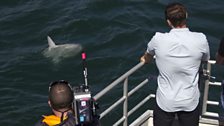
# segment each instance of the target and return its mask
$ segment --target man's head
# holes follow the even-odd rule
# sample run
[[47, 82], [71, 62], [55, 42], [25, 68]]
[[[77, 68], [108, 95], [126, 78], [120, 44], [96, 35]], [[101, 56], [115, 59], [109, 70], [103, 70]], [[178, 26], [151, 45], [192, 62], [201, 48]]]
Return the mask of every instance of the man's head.
[[60, 111], [64, 109], [68, 109], [72, 107], [71, 106], [73, 101], [73, 92], [71, 88], [71, 87], [67, 81], [66, 81], [60, 80], [62, 81], [56, 81], [50, 84], [49, 89], [49, 102], [51, 103], [49, 103], [51, 107], [55, 110]]
[[172, 3], [168, 5], [167, 6], [165, 12], [165, 17], [167, 21], [169, 24], [170, 25], [176, 28], [177, 27], [181, 27], [185, 25], [186, 25], [187, 14], [187, 10], [186, 9], [182, 4], [178, 3]]

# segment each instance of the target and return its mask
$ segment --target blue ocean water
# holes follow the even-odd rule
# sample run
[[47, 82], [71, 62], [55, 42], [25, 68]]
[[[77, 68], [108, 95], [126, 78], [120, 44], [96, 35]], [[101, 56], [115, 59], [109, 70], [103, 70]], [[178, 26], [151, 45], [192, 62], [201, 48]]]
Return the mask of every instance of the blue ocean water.
[[[164, 20], [164, 9], [167, 3], [174, 1], [172, 0], [82, 0], [70, 1], [56, 0], [52, 1], [40, 0], [0, 0], [0, 7], [0, 78], [1, 82], [0, 93], [0, 124], [3, 126], [9, 126], [16, 125], [21, 126], [34, 125], [37, 120], [39, 120], [41, 115], [50, 112], [47, 102], [48, 86], [51, 81], [63, 79], [70, 81], [73, 87], [83, 83], [82, 68], [82, 63], [80, 54], [63, 60], [59, 63], [52, 62], [51, 59], [44, 57], [42, 53], [44, 49], [48, 47], [47, 42], [47, 35], [51, 36], [54, 41], [59, 44], [69, 43], [82, 45], [87, 54], [88, 72], [89, 83], [94, 94], [98, 92], [123, 73], [139, 62], [139, 57], [144, 53], [147, 43], [156, 31], [165, 32], [170, 31]], [[224, 1], [220, 0], [187, 0], [189, 1], [180, 0], [188, 9], [189, 13], [188, 26], [193, 31], [199, 31], [204, 33], [209, 41], [211, 53], [211, 59], [215, 59], [215, 54], [224, 31], [224, 7], [223, 9]], [[137, 80], [150, 74], [156, 75], [155, 63], [147, 66], [143, 72], [134, 79]], [[224, 71], [223, 66], [217, 66], [212, 74], [217, 77], [216, 80], [219, 81], [224, 78]], [[219, 96], [219, 91], [212, 94], [215, 97]], [[108, 103], [100, 103], [102, 107]], [[111, 124], [105, 122], [104, 126]]]

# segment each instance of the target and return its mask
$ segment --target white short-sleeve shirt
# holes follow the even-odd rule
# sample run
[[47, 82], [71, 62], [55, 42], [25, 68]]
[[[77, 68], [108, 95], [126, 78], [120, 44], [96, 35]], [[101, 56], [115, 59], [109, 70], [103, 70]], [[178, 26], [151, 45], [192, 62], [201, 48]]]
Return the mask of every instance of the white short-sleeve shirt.
[[203, 33], [192, 32], [187, 28], [180, 28], [176, 29], [172, 29], [169, 33], [156, 33], [148, 44], [147, 51], [150, 54], [156, 56], [156, 64], [159, 71], [158, 82], [158, 87], [156, 95], [156, 100], [159, 107], [165, 111], [169, 112], [182, 111], [190, 111], [194, 110], [197, 106], [199, 102], [200, 93], [198, 87], [199, 74], [198, 73], [201, 61], [205, 61], [209, 60], [210, 56], [209, 48], [208, 43], [206, 37]]

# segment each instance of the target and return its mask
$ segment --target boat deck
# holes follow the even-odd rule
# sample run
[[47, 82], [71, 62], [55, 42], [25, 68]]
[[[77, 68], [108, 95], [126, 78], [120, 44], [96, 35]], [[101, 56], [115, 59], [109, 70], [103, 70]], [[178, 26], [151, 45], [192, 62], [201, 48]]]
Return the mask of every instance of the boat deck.
[[[143, 114], [130, 125], [131, 126], [153, 126], [153, 118], [152, 116], [153, 112], [152, 110], [148, 110]], [[223, 123], [224, 122], [219, 122], [217, 119], [205, 118], [200, 117], [199, 126], [224, 126]], [[174, 121], [172, 126], [181, 126], [179, 125], [177, 120]]]
[[[199, 126], [217, 126], [217, 125], [221, 126], [222, 125], [216, 124], [211, 124], [203, 122], [201, 122], [200, 121]], [[140, 126], [153, 126], [153, 118], [149, 118], [149, 121], [146, 123]], [[173, 123], [173, 126], [179, 126], [178, 122], [177, 121]]]

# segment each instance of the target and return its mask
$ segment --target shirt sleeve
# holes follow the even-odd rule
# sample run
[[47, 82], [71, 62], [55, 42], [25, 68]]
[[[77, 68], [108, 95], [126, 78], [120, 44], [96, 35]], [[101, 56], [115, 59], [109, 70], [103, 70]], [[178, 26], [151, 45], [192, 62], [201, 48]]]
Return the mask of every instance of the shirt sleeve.
[[223, 37], [220, 43], [218, 51], [219, 55], [224, 56], [224, 37]]
[[205, 36], [205, 42], [206, 40], [205, 45], [205, 51], [202, 58], [202, 61], [208, 61], [210, 58], [210, 51], [208, 42]]
[[154, 56], [155, 54], [155, 47], [156, 37], [156, 33], [149, 42], [147, 46], [147, 48], [146, 52]]

